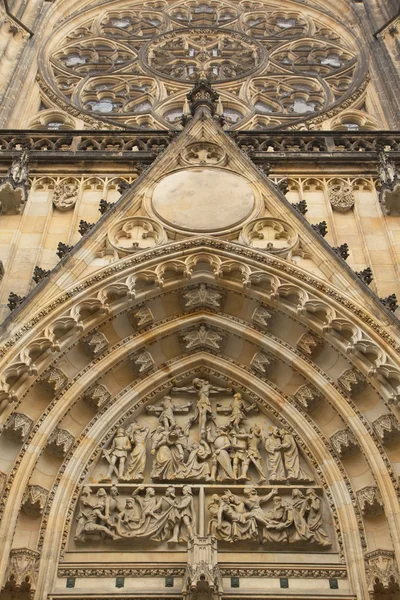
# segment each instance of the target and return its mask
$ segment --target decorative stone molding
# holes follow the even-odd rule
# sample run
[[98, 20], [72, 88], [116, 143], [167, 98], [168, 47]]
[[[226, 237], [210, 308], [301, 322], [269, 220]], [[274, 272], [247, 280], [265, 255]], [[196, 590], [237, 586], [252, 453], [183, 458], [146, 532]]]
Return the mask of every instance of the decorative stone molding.
[[10, 310], [11, 311], [12, 311], [23, 302], [26, 298], [26, 296], [20, 296], [14, 293], [15, 292], [10, 292], [9, 296], [8, 297], [8, 301], [7, 305]]
[[33, 426], [33, 419], [27, 415], [23, 413], [13, 412], [10, 416], [5, 426], [4, 431], [4, 435], [10, 440], [14, 442], [20, 443], [25, 441], [29, 434]]
[[307, 203], [306, 200], [303, 199], [296, 203], [294, 203], [292, 204], [293, 208], [295, 208], [298, 212], [304, 216], [308, 211]]
[[53, 204], [59, 211], [64, 212], [73, 209], [76, 203], [78, 198], [79, 186], [78, 182], [71, 182], [65, 181], [60, 183], [54, 188], [53, 197]]
[[322, 396], [320, 392], [310, 384], [305, 384], [300, 386], [294, 395], [295, 399], [300, 406], [308, 412], [311, 412], [322, 400]]
[[375, 430], [381, 440], [385, 444], [390, 444], [398, 441], [400, 437], [400, 424], [396, 417], [392, 414], [384, 414], [378, 418], [372, 423]]
[[82, 343], [85, 350], [90, 356], [94, 358], [99, 355], [108, 348], [109, 342], [106, 336], [101, 332], [96, 332], [82, 339]]
[[182, 334], [182, 340], [187, 350], [204, 347], [214, 350], [221, 350], [222, 346], [226, 340], [226, 336], [225, 332], [209, 327], [204, 324], [200, 324], [197, 328], [194, 328]]
[[47, 500], [48, 494], [48, 490], [38, 485], [29, 485], [26, 489], [23, 497], [22, 504], [22, 509], [27, 515], [36, 517], [41, 515], [45, 506]]
[[257, 352], [253, 357], [250, 363], [252, 369], [262, 374], [262, 375], [266, 375], [267, 371], [270, 366], [274, 361], [273, 357], [270, 356], [262, 352]]
[[342, 458], [347, 458], [355, 454], [358, 450], [358, 444], [352, 432], [348, 429], [344, 429], [336, 432], [329, 438], [334, 448], [338, 454]]
[[47, 447], [49, 450], [55, 457], [63, 459], [68, 453], [72, 446], [75, 440], [74, 435], [67, 430], [56, 428], [50, 436], [47, 445]]
[[132, 314], [129, 315], [129, 318], [132, 324], [135, 328], [140, 328], [150, 324], [154, 322], [154, 317], [152, 311], [148, 307], [144, 306]]
[[102, 408], [111, 398], [111, 394], [105, 385], [101, 384], [95, 384], [85, 391], [84, 397], [84, 401], [92, 410], [96, 411]]
[[152, 369], [155, 363], [152, 355], [147, 351], [134, 354], [130, 359], [133, 364], [135, 370], [140, 374], [142, 374]]
[[328, 184], [328, 197], [331, 205], [333, 209], [339, 212], [346, 212], [350, 211], [353, 207], [355, 202], [354, 192], [352, 186], [343, 181], [333, 181]]
[[253, 313], [251, 318], [252, 318], [253, 323], [266, 329], [268, 327], [270, 319], [272, 318], [272, 314], [265, 308], [261, 306], [255, 309]]
[[41, 555], [37, 552], [26, 548], [12, 549], [10, 555], [9, 562], [5, 578], [5, 589], [9, 590], [16, 594], [25, 592], [31, 593], [35, 591], [37, 582], [38, 562]]
[[333, 247], [332, 250], [337, 254], [344, 260], [348, 260], [347, 259], [349, 256], [349, 247], [347, 243], [345, 243], [337, 247]]
[[66, 243], [60, 242], [59, 243], [57, 247], [57, 253], [56, 251], [57, 256], [61, 259], [65, 257], [73, 248], [73, 246], [65, 244]]
[[38, 284], [39, 283], [49, 275], [51, 271], [49, 270], [42, 269], [41, 267], [37, 266], [35, 266], [32, 277], [33, 281]]
[[256, 219], [251, 221], [243, 227], [239, 237], [239, 243], [251, 247], [267, 251], [272, 254], [285, 257], [298, 245], [299, 239], [298, 235], [291, 225], [280, 219], [267, 217]]
[[99, 212], [103, 215], [110, 210], [114, 203], [109, 202], [104, 199], [101, 199], [99, 203]]
[[366, 486], [356, 492], [358, 502], [363, 515], [366, 516], [378, 516], [382, 514], [384, 510], [383, 503], [379, 489], [375, 486]]
[[360, 392], [365, 386], [365, 381], [361, 374], [354, 369], [348, 369], [341, 374], [338, 379], [338, 383], [343, 390], [350, 395], [356, 394]]
[[384, 298], [380, 298], [380, 301], [389, 311], [394, 312], [397, 310], [398, 306], [396, 294], [392, 294]]
[[4, 471], [0, 471], [0, 499], [1, 499], [5, 490], [7, 482], [8, 476]]
[[42, 380], [43, 383], [48, 390], [54, 394], [58, 393], [64, 388], [68, 381], [68, 378], [62, 370], [57, 367], [52, 368], [43, 375]]
[[378, 549], [365, 554], [367, 573], [367, 577], [368, 589], [373, 598], [384, 600], [391, 598], [394, 593], [400, 590], [400, 576], [396, 561], [395, 554], [393, 551]]
[[323, 237], [325, 237], [326, 236], [328, 232], [327, 225], [326, 221], [321, 221], [320, 223], [311, 225], [312, 229], [317, 232], [317, 233]]
[[95, 225], [95, 223], [90, 223], [84, 220], [80, 220], [79, 224], [78, 231], [82, 237], [86, 235]]
[[220, 309], [222, 294], [212, 289], [202, 282], [197, 288], [190, 290], [183, 295], [184, 304], [184, 308], [187, 310], [194, 308], [205, 306], [209, 308]]
[[161, 224], [155, 220], [148, 217], [129, 217], [119, 221], [111, 227], [108, 233], [108, 240], [111, 246], [121, 255], [125, 255], [137, 252], [140, 250], [161, 245], [166, 243], [168, 239], [165, 231]]
[[321, 340], [312, 334], [308, 332], [303, 334], [300, 338], [297, 343], [297, 349], [307, 355], [313, 357], [317, 352], [321, 345]]
[[187, 565], [182, 588], [182, 594], [183, 600], [196, 600], [200, 598], [207, 598], [211, 600], [218, 600], [222, 597], [223, 591], [222, 579], [218, 563], [217, 550], [217, 544], [216, 540], [209, 537], [196, 537], [188, 541], [188, 546]]
[[372, 270], [369, 266], [361, 271], [355, 272], [355, 273], [366, 285], [370, 285], [374, 279]]

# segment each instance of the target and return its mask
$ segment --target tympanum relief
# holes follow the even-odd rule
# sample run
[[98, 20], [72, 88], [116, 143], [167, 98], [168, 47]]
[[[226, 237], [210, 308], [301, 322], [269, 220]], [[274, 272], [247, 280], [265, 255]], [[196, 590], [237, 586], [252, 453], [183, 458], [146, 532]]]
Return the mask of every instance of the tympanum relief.
[[173, 386], [169, 393], [149, 404], [139, 416], [120, 425], [101, 452], [101, 457], [80, 495], [74, 540], [77, 545], [116, 541], [121, 546], [158, 543], [166, 550], [170, 544], [182, 544], [196, 536], [210, 535], [223, 545], [238, 542], [264, 544], [278, 547], [293, 544], [302, 547], [330, 548], [332, 544], [329, 511], [322, 492], [292, 432], [276, 425], [241, 393], [197, 376], [185, 385]]

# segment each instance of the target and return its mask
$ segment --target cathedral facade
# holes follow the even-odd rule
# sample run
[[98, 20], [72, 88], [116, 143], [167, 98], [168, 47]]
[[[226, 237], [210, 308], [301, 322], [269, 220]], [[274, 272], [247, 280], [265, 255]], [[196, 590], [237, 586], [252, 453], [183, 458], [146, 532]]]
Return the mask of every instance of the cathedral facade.
[[0, 0], [0, 600], [400, 600], [400, 12], [397, 0]]

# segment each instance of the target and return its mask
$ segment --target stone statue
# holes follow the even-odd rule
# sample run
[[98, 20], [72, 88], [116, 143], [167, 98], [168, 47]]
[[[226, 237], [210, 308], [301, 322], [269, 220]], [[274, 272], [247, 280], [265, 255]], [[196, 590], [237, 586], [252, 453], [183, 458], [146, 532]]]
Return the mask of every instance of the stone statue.
[[267, 453], [267, 460], [268, 476], [269, 482], [281, 482], [286, 480], [283, 461], [283, 457], [281, 451], [281, 440], [278, 427], [274, 427], [267, 437], [265, 443], [265, 449]]
[[232, 401], [229, 407], [227, 408], [222, 407], [220, 404], [217, 404], [217, 413], [222, 414], [229, 414], [229, 425], [231, 429], [239, 430], [239, 428], [243, 421], [247, 419], [247, 413], [253, 410], [258, 410], [257, 406], [254, 402], [251, 406], [246, 406], [246, 402], [242, 397], [241, 393], [235, 393]]
[[316, 542], [317, 543], [323, 546], [330, 546], [331, 544], [330, 540], [323, 527], [322, 522], [321, 500], [316, 494], [314, 489], [310, 488], [306, 490], [306, 495], [305, 514], [308, 527], [313, 535]]
[[211, 480], [210, 467], [207, 461], [212, 453], [209, 444], [204, 440], [200, 440], [200, 442], [196, 442], [191, 446], [188, 459], [184, 466], [182, 468], [179, 474], [179, 477], [186, 480], [204, 480], [209, 481]]
[[[262, 433], [260, 428], [258, 425], [254, 425], [250, 430], [251, 435], [248, 440], [248, 447], [247, 451], [248, 459], [247, 468], [252, 464], [255, 468], [260, 476], [259, 484], [266, 483], [266, 475], [262, 463], [261, 455], [259, 449], [259, 447], [262, 441]], [[247, 473], [247, 469], [245, 469], [245, 476]]]
[[162, 426], [158, 426], [153, 435], [153, 440], [151, 452], [155, 457], [151, 474], [152, 479], [169, 480], [176, 479], [184, 463], [184, 451], [187, 447], [188, 440], [181, 427], [177, 426], [173, 429], [169, 430], [165, 430]]
[[131, 443], [133, 449], [129, 456], [126, 468], [124, 479], [128, 481], [142, 481], [144, 477], [144, 473], [146, 465], [146, 444], [149, 434], [149, 428], [138, 425], [137, 421], [133, 421], [126, 430], [126, 433]]
[[246, 514], [246, 519], [254, 518], [257, 523], [267, 527], [268, 522], [262, 509], [261, 504], [265, 503], [278, 494], [278, 490], [279, 489], [275, 488], [269, 493], [265, 496], [261, 497], [258, 494], [256, 488], [252, 487], [248, 487], [244, 489], [244, 494], [246, 497], [244, 500], [244, 504], [248, 511]]
[[232, 447], [234, 451], [232, 456], [233, 460], [233, 473], [234, 479], [243, 479], [248, 480], [247, 472], [249, 467], [250, 462], [248, 450], [249, 446], [249, 439], [252, 435], [243, 428], [240, 428], [238, 431], [234, 430], [230, 432], [232, 443]]
[[147, 412], [151, 413], [155, 413], [159, 417], [159, 421], [163, 426], [166, 431], [173, 428], [176, 426], [175, 413], [181, 412], [182, 413], [188, 412], [191, 407], [191, 403], [186, 404], [182, 406], [178, 406], [174, 405], [170, 396], [165, 396], [161, 402], [159, 406], [155, 406], [151, 405], [146, 408]]
[[132, 448], [130, 440], [123, 427], [119, 427], [114, 437], [110, 448], [103, 451], [103, 455], [109, 463], [109, 467], [107, 477], [110, 481], [112, 473], [116, 473], [119, 479], [123, 479], [126, 461], [127, 459], [128, 453]]
[[212, 456], [211, 461], [212, 465], [211, 474], [211, 480], [216, 481], [214, 480], [222, 481], [235, 479], [230, 454], [232, 450], [232, 445], [228, 433], [228, 426], [217, 426], [215, 436], [211, 436], [211, 429], [210, 425], [207, 429], [207, 441], [211, 443], [212, 451]]
[[197, 402], [195, 415], [189, 421], [186, 430], [187, 434], [192, 425], [197, 421], [199, 422], [200, 435], [203, 439], [205, 436], [207, 423], [211, 420], [215, 422], [210, 400], [210, 394], [215, 393], [232, 391], [228, 388], [223, 388], [214, 386], [207, 380], [199, 378], [194, 378], [191, 386], [187, 387], [173, 388], [172, 391], [179, 392], [184, 392], [196, 394], [198, 398]]
[[29, 150], [25, 147], [18, 158], [14, 159], [10, 168], [8, 175], [15, 185], [19, 185], [23, 184], [28, 186], [29, 182]]
[[281, 439], [281, 443], [280, 448], [283, 453], [283, 461], [286, 474], [285, 479], [286, 479], [292, 482], [302, 482], [300, 481], [308, 482], [313, 481], [312, 477], [300, 466], [300, 458], [298, 446], [293, 436], [287, 431], [282, 428], [279, 432]]
[[188, 485], [183, 487], [182, 492], [182, 497], [176, 506], [179, 514], [179, 518], [174, 526], [173, 535], [169, 542], [170, 543], [175, 543], [185, 541], [180, 535], [182, 525], [186, 525], [187, 533], [190, 540], [195, 536], [196, 522], [196, 514], [194, 508], [192, 488]]
[[75, 540], [80, 541], [86, 541], [88, 536], [101, 539], [107, 537], [115, 540], [121, 537], [113, 532], [114, 525], [107, 515], [107, 492], [102, 488], [99, 489], [94, 499], [91, 498], [91, 489], [86, 487], [84, 495], [84, 500], [81, 496], [81, 506], [83, 502], [85, 506], [85, 512], [81, 511], [78, 516], [78, 525], [76, 533]]

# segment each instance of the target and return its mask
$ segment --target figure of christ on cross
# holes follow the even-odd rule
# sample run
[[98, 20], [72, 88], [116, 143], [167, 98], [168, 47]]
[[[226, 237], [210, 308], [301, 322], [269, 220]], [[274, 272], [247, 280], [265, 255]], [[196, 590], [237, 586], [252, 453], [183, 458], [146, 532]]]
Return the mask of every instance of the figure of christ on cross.
[[200, 437], [204, 439], [206, 435], [206, 428], [209, 420], [215, 421], [215, 417], [213, 414], [210, 399], [210, 393], [231, 392], [231, 388], [223, 388], [212, 385], [209, 381], [201, 378], [194, 378], [192, 382], [192, 386], [184, 387], [176, 387], [172, 388], [172, 392], [184, 392], [196, 394], [198, 398], [196, 405], [195, 415], [189, 420], [184, 433], [187, 435], [192, 425], [197, 421], [199, 422]]

